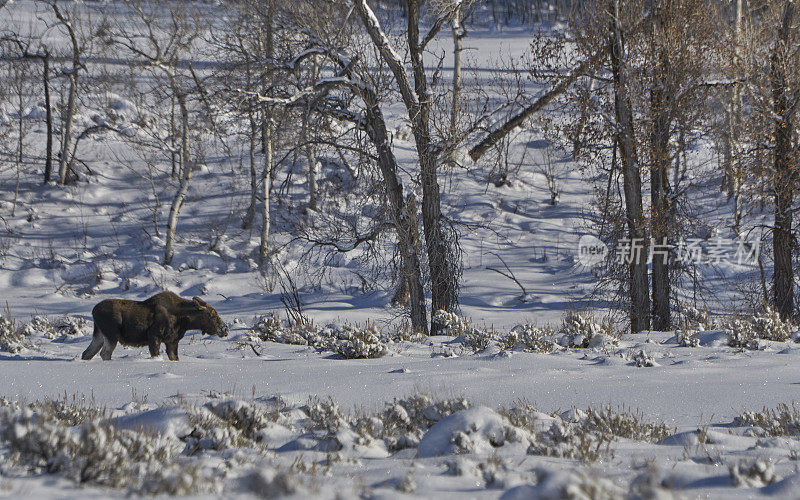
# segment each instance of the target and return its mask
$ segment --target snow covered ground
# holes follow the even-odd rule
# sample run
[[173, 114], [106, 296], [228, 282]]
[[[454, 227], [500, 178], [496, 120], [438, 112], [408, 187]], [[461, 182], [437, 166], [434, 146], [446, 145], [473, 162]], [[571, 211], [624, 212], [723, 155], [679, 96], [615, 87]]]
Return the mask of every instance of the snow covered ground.
[[[345, 359], [329, 350], [253, 339], [249, 334], [254, 316], [283, 311], [280, 285], [260, 278], [254, 260], [258, 231], [241, 231], [238, 219], [248, 198], [248, 179], [242, 169], [230, 173], [241, 158], [211, 158], [196, 175], [180, 220], [175, 262], [162, 267], [163, 238], [154, 234], [152, 220], [157, 198], [162, 222], [175, 185], [163, 171], [154, 188], [144, 175], [148, 168], [111, 133], [86, 138], [80, 154], [90, 160], [94, 174], [67, 188], [40, 185], [39, 162], [23, 172], [16, 217], [8, 217], [13, 181], [9, 170], [2, 171], [2, 212], [6, 231], [0, 236], [0, 306], [21, 325], [36, 315], [90, 320], [77, 335], [49, 334], [35, 327], [19, 353], [0, 352], [0, 452], [16, 459], [0, 464], [0, 497], [99, 498], [123, 496], [128, 492], [318, 497], [620, 498], [799, 496], [800, 487], [796, 463], [800, 449], [800, 412], [790, 407], [798, 395], [800, 346], [794, 342], [760, 341], [748, 349], [729, 346], [729, 334], [720, 330], [698, 332], [695, 348], [674, 332], [626, 335], [617, 343], [600, 337], [587, 348], [555, 345], [553, 352], [537, 352], [487, 339], [485, 348], [473, 350], [465, 336], [386, 341], [386, 355], [372, 359]], [[501, 334], [520, 324], [558, 327], [566, 311], [602, 307], [591, 299], [596, 279], [576, 261], [577, 242], [591, 207], [592, 186], [574, 162], [533, 128], [518, 135], [513, 150], [523, 164], [509, 187], [487, 183], [488, 166], [476, 164], [448, 175], [444, 210], [463, 224], [464, 276], [460, 312], [477, 327]], [[91, 307], [104, 298], [143, 299], [163, 289], [209, 301], [232, 327], [228, 339], [191, 335], [180, 343], [180, 362], [150, 359], [146, 349], [118, 347], [111, 362], [79, 360], [91, 337]], [[272, 234], [284, 268], [296, 277], [304, 313], [318, 325], [374, 322], [384, 332], [398, 327], [400, 311], [390, 306], [391, 284], [365, 287], [356, 274], [359, 263], [341, 255], [321, 281], [302, 278], [309, 269], [299, 262], [280, 218]], [[498, 57], [519, 56], [528, 46], [529, 32], [499, 32], [473, 31], [464, 43], [479, 75], [498, 65]], [[79, 124], [113, 113], [119, 127], [134, 127], [135, 104], [111, 92], [81, 110]], [[726, 212], [715, 186], [702, 185], [709, 226]], [[541, 168], [549, 158], [556, 164], [561, 200], [553, 206]], [[303, 203], [304, 176], [297, 174], [276, 214]], [[728, 270], [708, 282], [721, 296], [742, 269]], [[400, 161], [413, 163], [413, 145], [399, 135], [394, 139]], [[90, 447], [95, 441], [125, 458], [126, 466]], [[43, 143], [43, 129], [34, 111], [31, 144]], [[13, 13], [31, 15], [30, 2], [15, 2]], [[524, 289], [496, 272], [489, 267], [513, 273]], [[716, 311], [732, 312], [738, 304], [715, 302]], [[790, 406], [772, 415], [742, 414], [776, 408]]]
[[[797, 495], [798, 412], [790, 408], [784, 417], [743, 420], [741, 415], [790, 402], [795, 397], [800, 349], [794, 342], [761, 342], [761, 351], [730, 348], [724, 331], [700, 332], [697, 347], [682, 347], [674, 334], [627, 335], [617, 343], [539, 353], [490, 346], [475, 353], [452, 337], [389, 343], [387, 355], [376, 359], [346, 359], [308, 347], [253, 340], [241, 327], [227, 339], [193, 337], [181, 344], [181, 362], [151, 359], [145, 349], [118, 348], [112, 361], [81, 361], [78, 356], [88, 341], [88, 335], [32, 336], [33, 346], [19, 353], [0, 357], [4, 380], [0, 395], [10, 401], [58, 400], [77, 407], [104, 408], [103, 419], [116, 429], [141, 430], [148, 436], [158, 435], [184, 474], [164, 465], [165, 476], [144, 475], [148, 485], [130, 485], [133, 491], [147, 492], [158, 483], [163, 491], [209, 493], [335, 497], [466, 496], [473, 498], [560, 498], [568, 494], [610, 498], [650, 494], [749, 498], [763, 493], [786, 499]], [[7, 466], [2, 484], [4, 494], [81, 497], [114, 495], [110, 489], [78, 488], [62, 479], [76, 473], [66, 468], [57, 476], [38, 473], [26, 477], [20, 467]], [[42, 439], [20, 424], [23, 412], [0, 406], [0, 420], [17, 418], [16, 441]], [[77, 419], [60, 424], [73, 433], [89, 432]]]

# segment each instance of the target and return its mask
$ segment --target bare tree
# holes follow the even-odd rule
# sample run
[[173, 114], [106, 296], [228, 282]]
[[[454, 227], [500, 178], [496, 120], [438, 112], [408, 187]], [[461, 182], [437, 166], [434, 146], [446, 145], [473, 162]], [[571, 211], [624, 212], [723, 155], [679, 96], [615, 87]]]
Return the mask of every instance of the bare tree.
[[[616, 120], [616, 141], [620, 150], [628, 232], [628, 237], [631, 245], [640, 245], [643, 251], [646, 244], [646, 223], [643, 212], [641, 166], [639, 162], [631, 101], [628, 84], [628, 62], [623, 41], [623, 30], [620, 6], [620, 0], [613, 0], [608, 3], [608, 14], [611, 20], [609, 29], [610, 33], [611, 61], [613, 77], [614, 105]], [[629, 262], [630, 312], [631, 331], [635, 333], [650, 329], [650, 309], [649, 286], [646, 260], [634, 252]]]
[[22, 60], [37, 60], [42, 62], [42, 82], [45, 110], [46, 140], [45, 159], [43, 178], [44, 183], [50, 182], [52, 175], [53, 141], [54, 132], [51, 97], [50, 71], [51, 55], [49, 48], [42, 42], [41, 37], [31, 34], [24, 36], [19, 33], [9, 33], [2, 36], [0, 40], [14, 45]]
[[794, 244], [793, 224], [794, 210], [794, 196], [799, 176], [797, 133], [795, 129], [800, 101], [800, 80], [797, 76], [797, 65], [800, 61], [800, 40], [797, 35], [797, 9], [794, 0], [784, 0], [780, 6], [780, 15], [776, 20], [776, 28], [769, 61], [769, 85], [772, 96], [772, 106], [774, 147], [773, 158], [774, 165], [775, 217], [773, 232], [773, 247], [774, 269], [773, 282], [774, 306], [784, 320], [792, 317], [794, 310], [794, 271], [792, 259]]
[[68, 92], [66, 105], [62, 117], [62, 136], [60, 154], [58, 164], [58, 184], [66, 185], [68, 172], [71, 165], [71, 159], [69, 155], [72, 137], [72, 132], [77, 105], [79, 78], [79, 72], [86, 69], [83, 63], [83, 58], [86, 47], [82, 39], [77, 20], [78, 14], [76, 9], [68, 11], [61, 7], [58, 0], [50, 0], [48, 4], [56, 18], [58, 27], [63, 30], [69, 39], [71, 67], [63, 72], [68, 80]]
[[[406, 30], [406, 44], [410, 59], [412, 78], [406, 70], [406, 66], [366, 0], [353, 0], [355, 11], [375, 47], [379, 50], [382, 59], [391, 71], [402, 98], [412, 129], [420, 165], [420, 176], [423, 195], [422, 204], [422, 218], [431, 280], [432, 310], [453, 310], [457, 305], [459, 264], [452, 237], [448, 237], [448, 230], [442, 217], [440, 193], [437, 171], [439, 161], [437, 148], [431, 134], [431, 99], [423, 56], [426, 46], [456, 12], [452, 7], [435, 19], [432, 26], [423, 38], [420, 33], [420, 15], [422, 4], [417, 0], [407, 1], [408, 15]], [[431, 333], [437, 333], [439, 325], [431, 324]]]
[[189, 102], [195, 81], [179, 66], [182, 58], [189, 54], [193, 43], [198, 38], [198, 29], [187, 12], [173, 9], [170, 16], [169, 25], [160, 26], [153, 8], [158, 6], [147, 2], [131, 1], [129, 5], [139, 26], [145, 32], [145, 37], [140, 37], [137, 28], [118, 25], [115, 43], [129, 51], [138, 64], [163, 77], [167, 88], [176, 101], [179, 111], [179, 166], [179, 185], [172, 200], [168, 217], [163, 263], [169, 266], [174, 256], [174, 244], [179, 214], [186, 200], [193, 171], [190, 140], [190, 117]]

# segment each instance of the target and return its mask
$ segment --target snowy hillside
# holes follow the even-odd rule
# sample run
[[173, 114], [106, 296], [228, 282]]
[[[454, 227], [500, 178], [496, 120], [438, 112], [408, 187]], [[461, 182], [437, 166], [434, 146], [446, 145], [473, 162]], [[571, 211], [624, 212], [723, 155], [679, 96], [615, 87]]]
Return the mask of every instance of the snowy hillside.
[[[13, 52], [3, 52], [0, 99], [0, 452], [0, 497], [81, 498], [168, 495], [199, 497], [390, 498], [795, 498], [800, 496], [800, 408], [796, 407], [800, 345], [797, 329], [771, 309], [753, 311], [766, 287], [762, 262], [717, 262], [682, 271], [672, 292], [674, 321], [669, 331], [628, 332], [627, 309], [619, 307], [626, 281], [581, 263], [578, 240], [589, 233], [610, 240], [597, 226], [616, 213], [598, 200], [612, 191], [613, 167], [605, 180], [604, 150], [576, 159], [557, 129], [575, 110], [559, 102], [513, 131], [488, 157], [474, 163], [466, 154], [473, 141], [548, 89], [542, 79], [527, 72], [533, 36], [567, 30], [563, 21], [501, 27], [488, 22], [486, 6], [474, 11], [464, 45], [465, 115], [487, 114], [453, 153], [457, 164], [439, 168], [443, 219], [456, 228], [462, 270], [457, 311], [425, 311], [443, 335], [427, 336], [411, 330], [407, 305], [393, 303], [401, 271], [397, 238], [375, 147], [360, 129], [319, 117], [310, 139], [297, 109], [274, 117], [275, 157], [263, 175], [252, 165], [270, 162], [256, 123], [267, 112], [246, 110], [241, 74], [212, 59], [223, 43], [212, 35], [233, 17], [221, 3], [198, 6], [210, 29], [163, 45], [187, 51], [172, 61], [147, 61], [136, 51], [150, 27], [126, 5], [66, 2], [87, 38], [74, 124], [70, 182], [42, 182], [47, 134], [45, 104], [39, 90], [40, 56], [25, 55], [28, 86], [14, 94]], [[180, 362], [150, 356], [147, 347], [117, 346], [110, 361], [80, 359], [93, 336], [92, 308], [104, 299], [144, 300], [164, 290], [210, 303], [231, 330], [225, 339], [191, 330], [179, 344]], [[765, 239], [768, 209], [754, 201], [740, 226], [731, 227], [735, 203], [722, 191], [715, 143], [700, 131], [682, 157], [684, 172], [676, 191], [686, 198], [675, 216], [686, 236], [710, 247], [715, 239], [744, 235], [754, 242]], [[51, 60], [56, 146], [63, 135], [70, 72], [69, 39], [47, 1], [0, 2], [0, 33], [25, 32], [58, 54]], [[406, 202], [422, 194], [415, 138], [401, 99], [390, 85], [378, 89]], [[451, 96], [439, 86], [453, 77], [449, 32], [431, 40], [424, 58], [439, 102]], [[190, 99], [192, 159], [182, 168], [175, 100], [192, 84], [200, 88]], [[267, 200], [269, 255], [262, 256], [261, 213], [244, 229], [248, 204]], [[359, 50], [378, 76], [359, 84], [380, 85], [390, 73], [371, 48], [340, 46], [341, 53]], [[165, 264], [169, 215], [179, 199], [173, 258]], [[319, 148], [310, 172], [303, 136]], [[310, 206], [310, 173], [315, 173], [317, 208]], [[361, 100], [325, 94], [338, 107]], [[428, 257], [421, 252], [423, 280], [430, 280]], [[321, 87], [347, 75], [349, 64], [336, 76], [316, 83]], [[292, 101], [256, 93], [255, 102]], [[425, 281], [425, 299], [431, 304], [431, 284]], [[313, 72], [334, 72], [327, 62]]]

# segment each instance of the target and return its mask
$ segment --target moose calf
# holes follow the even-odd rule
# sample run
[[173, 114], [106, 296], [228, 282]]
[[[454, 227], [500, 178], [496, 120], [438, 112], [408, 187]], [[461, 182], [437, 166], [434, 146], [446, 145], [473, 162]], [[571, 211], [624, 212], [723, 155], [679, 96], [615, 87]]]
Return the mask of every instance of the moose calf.
[[229, 329], [213, 308], [197, 296], [190, 300], [184, 299], [171, 292], [162, 292], [144, 301], [113, 299], [103, 300], [92, 309], [94, 324], [93, 340], [82, 355], [82, 360], [89, 360], [100, 351], [102, 360], [109, 360], [118, 342], [124, 345], [140, 347], [149, 346], [151, 357], [159, 356], [161, 341], [165, 344], [168, 358], [173, 361], [178, 361], [177, 345], [188, 330], [201, 330], [203, 334], [226, 337]]

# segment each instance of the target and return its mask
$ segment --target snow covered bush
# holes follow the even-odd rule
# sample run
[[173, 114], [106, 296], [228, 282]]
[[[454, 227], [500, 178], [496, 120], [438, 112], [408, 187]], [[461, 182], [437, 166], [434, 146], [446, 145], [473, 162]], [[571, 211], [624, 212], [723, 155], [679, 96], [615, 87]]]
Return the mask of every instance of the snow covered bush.
[[602, 335], [611, 335], [610, 327], [597, 322], [588, 314], [580, 311], [568, 311], [562, 320], [559, 333], [563, 335], [565, 347], [578, 348], [589, 348], [593, 343], [593, 339], [598, 338]]
[[304, 490], [298, 476], [287, 471], [282, 471], [266, 468], [262, 468], [253, 471], [244, 478], [244, 481], [248, 490], [261, 498], [280, 498], [296, 494]]
[[487, 331], [475, 329], [469, 329], [471, 330], [460, 336], [461, 343], [464, 348], [475, 353], [486, 350], [495, 340], [493, 335]]
[[613, 439], [612, 435], [595, 433], [578, 424], [561, 420], [555, 420], [547, 431], [536, 435], [536, 440], [528, 449], [528, 454], [550, 456], [561, 458], [577, 459], [587, 463], [593, 463], [601, 457], [601, 449], [604, 445], [608, 449]]
[[609, 407], [598, 410], [590, 407], [584, 412], [575, 412], [576, 417], [575, 422], [580, 424], [589, 431], [601, 434], [609, 434], [617, 437], [634, 440], [650, 442], [656, 442], [669, 436], [673, 432], [664, 422], [652, 422], [645, 419], [642, 414], [624, 409], [617, 411]]
[[84, 335], [84, 331], [87, 326], [87, 320], [83, 318], [72, 317], [65, 315], [52, 320], [45, 316], [34, 316], [29, 323], [24, 326], [24, 334], [28, 336], [38, 335], [46, 338], [53, 339], [65, 335]]
[[751, 461], [742, 461], [729, 466], [729, 473], [734, 487], [753, 488], [762, 487], [766, 485], [771, 484], [779, 479], [774, 470], [774, 464], [769, 460], [758, 459]]
[[427, 431], [419, 443], [417, 456], [425, 458], [453, 454], [473, 453], [484, 454], [491, 453], [497, 448], [509, 445], [521, 445], [523, 452], [534, 440], [533, 436], [525, 430], [513, 426], [501, 415], [487, 407], [472, 407], [452, 414], [438, 422]]
[[278, 316], [274, 312], [267, 315], [257, 316], [251, 329], [251, 334], [262, 341], [269, 341], [287, 344], [302, 345], [313, 345], [317, 337], [317, 333], [312, 324], [295, 325], [288, 327], [283, 325]]
[[28, 323], [23, 327], [24, 335], [29, 336], [40, 335], [46, 338], [52, 339], [57, 337], [58, 333], [54, 326], [48, 318], [44, 316], [34, 316], [29, 323]]
[[238, 400], [224, 400], [216, 402], [209, 402], [205, 406], [210, 412], [223, 421], [227, 425], [239, 431], [248, 439], [258, 442], [262, 439], [258, 432], [266, 427], [271, 423], [276, 422], [280, 417], [280, 412], [277, 410], [269, 412], [252, 403]]
[[[388, 450], [395, 451], [402, 449], [417, 447], [421, 438], [429, 428], [444, 418], [456, 412], [470, 407], [470, 402], [462, 398], [437, 400], [426, 394], [417, 394], [406, 398], [396, 399], [392, 403], [387, 403], [383, 411], [379, 414], [363, 415], [348, 424], [357, 435], [361, 436], [363, 441], [378, 440], [382, 441]], [[312, 416], [312, 420], [332, 421], [341, 427], [346, 419], [336, 407], [336, 412], [329, 412], [324, 418]]]
[[499, 343], [502, 348], [507, 350], [516, 349], [533, 352], [549, 353], [555, 349], [555, 342], [546, 338], [547, 334], [545, 331], [530, 324], [516, 325], [510, 332], [501, 338]]
[[729, 343], [731, 347], [754, 349], [758, 349], [758, 339], [782, 342], [788, 341], [795, 329], [791, 322], [782, 320], [778, 312], [767, 306], [763, 314], [751, 316], [744, 320], [736, 318], [730, 321], [726, 326], [729, 333]]
[[65, 315], [58, 318], [52, 322], [53, 326], [58, 334], [59, 335], [72, 335], [70, 336], [85, 335], [88, 324], [88, 320], [84, 318], [74, 317]]
[[432, 320], [433, 322], [440, 326], [440, 332], [442, 335], [455, 336], [463, 335], [471, 332], [472, 329], [467, 320], [457, 315], [456, 313], [443, 310], [439, 310], [434, 313]]
[[793, 402], [791, 406], [784, 404], [779, 405], [776, 409], [765, 409], [760, 412], [746, 412], [735, 418], [732, 424], [737, 427], [751, 427], [750, 433], [762, 437], [792, 436], [796, 437], [800, 436], [800, 410]]
[[0, 352], [19, 353], [25, 346], [25, 334], [23, 329], [17, 327], [14, 321], [0, 314]]
[[696, 330], [686, 329], [677, 331], [677, 336], [678, 344], [682, 347], [698, 347], [700, 344], [700, 338]]
[[376, 358], [381, 357], [387, 353], [387, 347], [381, 339], [381, 335], [377, 328], [373, 325], [368, 325], [362, 328], [349, 325], [330, 325], [320, 332], [321, 336], [328, 336], [332, 345], [330, 349], [347, 359]]
[[651, 367], [658, 366], [653, 357], [653, 356], [647, 353], [643, 350], [640, 350], [635, 354], [633, 359], [637, 367]]
[[343, 414], [337, 403], [330, 398], [324, 400], [314, 397], [312, 397], [303, 409], [308, 416], [310, 421], [312, 430], [322, 430], [326, 431], [330, 434], [336, 433], [339, 429], [350, 424]]
[[374, 358], [380, 357], [386, 354], [387, 348], [385, 342], [392, 341], [373, 324], [368, 323], [363, 327], [346, 324], [342, 325], [330, 324], [322, 328], [315, 327], [312, 323], [296, 324], [288, 327], [283, 325], [277, 316], [272, 314], [256, 317], [250, 334], [262, 341], [271, 341], [280, 343], [310, 346], [320, 351], [330, 351], [335, 352], [347, 359]]
[[58, 473], [78, 483], [89, 483], [111, 488], [127, 489], [132, 492], [151, 495], [162, 494], [174, 495], [205, 492], [210, 493], [218, 492], [218, 482], [213, 480], [214, 470], [176, 456], [174, 445], [158, 435], [118, 429], [97, 419], [86, 420], [77, 428], [69, 422], [60, 420], [43, 407], [35, 410], [30, 407], [21, 408], [1, 407], [0, 412], [0, 439], [6, 445], [8, 462], [24, 467], [31, 472]]
[[457, 337], [457, 341], [461, 343], [462, 347], [468, 351], [475, 353], [482, 351], [498, 341], [498, 335], [493, 331], [489, 331], [484, 329], [474, 328], [466, 319], [459, 316], [456, 313], [439, 310], [433, 316], [432, 321], [441, 327], [440, 334]]
[[767, 307], [764, 313], [759, 316], [754, 316], [748, 319], [755, 336], [760, 339], [784, 342], [790, 338], [794, 330], [794, 328], [790, 321], [786, 321], [782, 320], [779, 313], [770, 307]]
[[446, 399], [436, 400], [428, 394], [417, 394], [401, 399], [395, 399], [392, 403], [388, 403], [380, 418], [380, 432], [372, 436], [385, 439], [388, 449], [395, 450], [417, 446], [424, 433], [432, 426], [444, 418], [456, 412], [471, 407], [471, 403], [464, 398]]
[[677, 325], [683, 330], [696, 330], [701, 331], [714, 330], [719, 328], [719, 322], [711, 315], [707, 309], [699, 309], [691, 305], [679, 302], [676, 320]]
[[588, 471], [578, 471], [573, 473], [568, 473], [568, 479], [564, 481], [559, 490], [557, 497], [564, 499], [569, 499], [615, 500], [626, 498], [625, 492], [611, 480], [605, 477], [599, 476]]
[[730, 347], [747, 349], [753, 350], [758, 349], [758, 340], [756, 337], [754, 330], [749, 322], [735, 319], [728, 323], [726, 330], [728, 334], [728, 344]]
[[64, 399], [58, 399], [52, 400], [48, 399], [43, 401], [37, 401], [28, 405], [31, 409], [39, 413], [44, 413], [58, 420], [67, 425], [74, 426], [79, 425], [87, 421], [99, 419], [105, 417], [105, 409], [100, 409], [79, 404], [75, 400], [71, 403]]
[[[607, 407], [603, 409], [571, 410], [555, 417], [548, 430], [536, 434], [537, 440], [528, 450], [529, 454], [542, 455], [576, 459], [589, 463], [596, 461], [601, 457], [604, 450], [609, 448], [611, 443], [618, 438], [650, 442], [655, 442], [665, 438], [673, 432], [664, 422], [648, 422], [640, 413], [633, 413], [624, 409], [617, 411]], [[519, 421], [520, 415], [515, 417]]]

